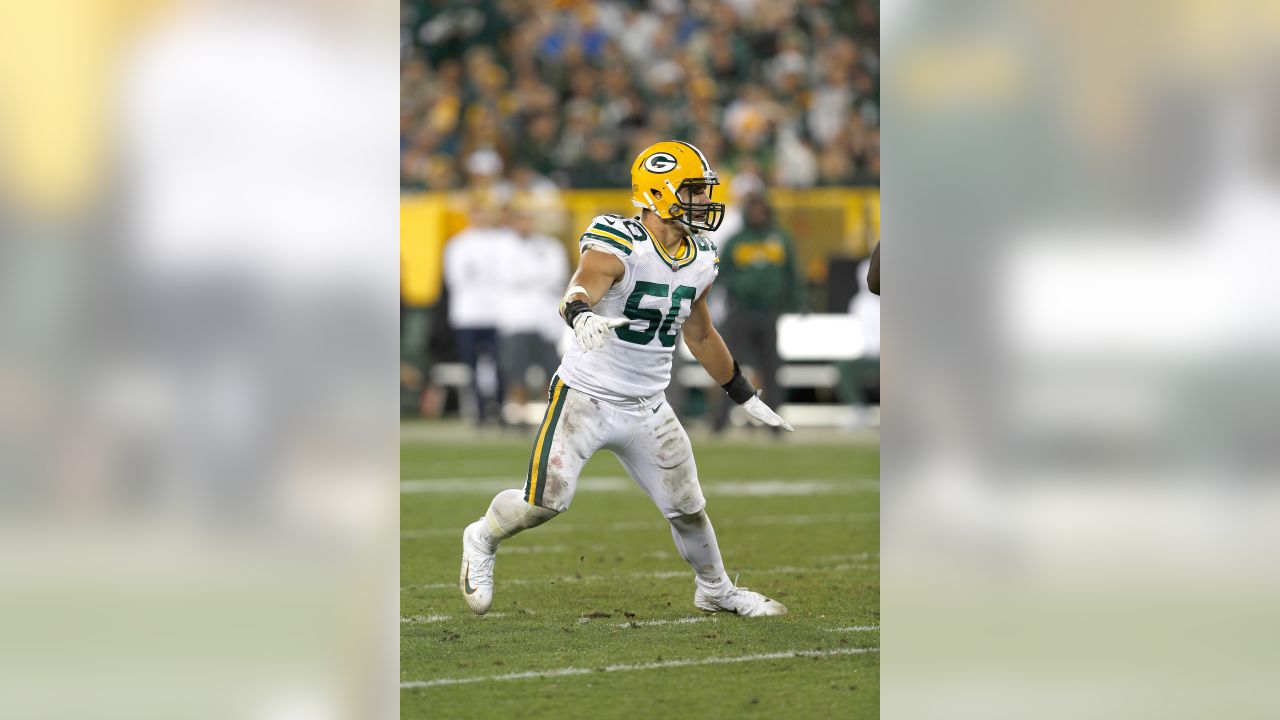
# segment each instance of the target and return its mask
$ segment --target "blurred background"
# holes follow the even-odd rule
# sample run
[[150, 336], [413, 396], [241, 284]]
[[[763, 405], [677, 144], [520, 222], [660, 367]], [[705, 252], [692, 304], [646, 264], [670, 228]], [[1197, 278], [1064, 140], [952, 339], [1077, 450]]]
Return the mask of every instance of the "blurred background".
[[0, 718], [362, 718], [395, 716], [397, 706], [397, 389], [387, 381], [397, 364], [397, 6], [381, 1], [206, 0], [0, 4], [0, 273]]
[[[629, 2], [501, 0], [480, 2], [403, 2], [401, 17], [401, 413], [407, 417], [464, 417], [470, 422], [518, 426], [539, 420], [546, 385], [570, 336], [555, 310], [578, 258], [577, 239], [593, 216], [608, 212], [630, 216], [630, 165], [641, 149], [660, 139], [683, 139], [699, 146], [722, 178], [716, 199], [728, 202], [728, 218], [714, 235], [723, 263], [712, 301], [714, 320], [767, 398], [795, 425], [864, 429], [878, 424], [879, 304], [865, 289], [865, 259], [880, 238], [879, 8], [874, 1], [661, 0]], [[721, 402], [722, 394], [682, 347], [669, 394], [686, 421], [719, 432], [745, 422]]]
[[1278, 677], [1280, 516], [1280, 404], [1276, 403], [1280, 316], [1280, 3], [1231, 0], [1144, 2], [884, 0], [884, 151], [893, 160], [883, 208], [895, 235], [883, 261], [888, 409], [883, 427], [883, 704], [885, 718], [1180, 718], [1280, 716], [1273, 678]]

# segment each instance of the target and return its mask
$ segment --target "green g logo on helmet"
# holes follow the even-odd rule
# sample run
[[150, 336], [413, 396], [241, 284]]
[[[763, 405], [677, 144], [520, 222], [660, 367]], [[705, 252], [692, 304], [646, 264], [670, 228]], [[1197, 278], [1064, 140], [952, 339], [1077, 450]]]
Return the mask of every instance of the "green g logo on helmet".
[[675, 168], [678, 163], [675, 157], [668, 153], [664, 152], [659, 152], [651, 155], [644, 161], [644, 167], [651, 172], [661, 174], [666, 173]]

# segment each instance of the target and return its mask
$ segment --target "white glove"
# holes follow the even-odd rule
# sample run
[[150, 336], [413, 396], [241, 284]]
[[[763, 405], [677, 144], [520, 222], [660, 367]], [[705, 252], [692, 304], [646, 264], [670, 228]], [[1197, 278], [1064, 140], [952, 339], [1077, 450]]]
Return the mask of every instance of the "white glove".
[[582, 312], [575, 318], [573, 328], [579, 347], [585, 352], [597, 349], [603, 348], [606, 334], [610, 329], [626, 325], [631, 321], [625, 318], [606, 318], [591, 312]]
[[792, 426], [763, 402], [757, 394], [741, 405], [753, 421], [773, 427], [779, 427], [790, 432], [795, 430]]

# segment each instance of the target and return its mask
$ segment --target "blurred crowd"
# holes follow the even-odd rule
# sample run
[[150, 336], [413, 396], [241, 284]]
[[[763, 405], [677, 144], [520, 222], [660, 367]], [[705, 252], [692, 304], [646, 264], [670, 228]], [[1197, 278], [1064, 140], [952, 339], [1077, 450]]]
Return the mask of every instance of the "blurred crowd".
[[582, 2], [571, 0], [407, 0], [402, 4], [401, 73], [401, 184], [404, 189], [453, 190], [500, 177], [522, 186], [555, 185], [562, 188], [626, 187], [630, 163], [643, 147], [663, 138], [686, 138], [701, 148], [723, 174], [751, 173], [770, 186], [795, 188], [879, 184], [879, 13], [877, 0], [674, 0]]

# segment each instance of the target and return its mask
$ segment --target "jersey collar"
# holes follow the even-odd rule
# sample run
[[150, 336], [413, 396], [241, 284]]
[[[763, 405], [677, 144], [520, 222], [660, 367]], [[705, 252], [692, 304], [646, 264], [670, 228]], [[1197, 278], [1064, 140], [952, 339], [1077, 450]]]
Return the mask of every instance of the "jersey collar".
[[652, 243], [663, 262], [676, 271], [693, 263], [696, 257], [697, 248], [691, 237], [685, 236], [682, 248], [683, 254], [678, 253], [680, 257], [674, 257], [668, 253], [663, 244], [654, 237], [637, 215], [636, 220]]

